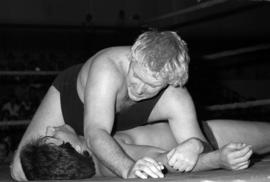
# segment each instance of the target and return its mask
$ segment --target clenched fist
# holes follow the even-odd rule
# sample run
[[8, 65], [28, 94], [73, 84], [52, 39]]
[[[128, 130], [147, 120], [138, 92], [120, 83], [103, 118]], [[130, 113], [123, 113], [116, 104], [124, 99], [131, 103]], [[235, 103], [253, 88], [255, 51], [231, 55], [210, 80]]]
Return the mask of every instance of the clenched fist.
[[173, 149], [167, 154], [168, 162], [169, 165], [173, 168], [181, 172], [188, 172], [192, 170], [195, 166], [198, 160], [199, 156], [203, 150], [203, 146], [200, 140], [195, 138], [191, 138], [183, 142]]
[[220, 151], [220, 159], [221, 167], [226, 169], [235, 170], [239, 170], [244, 169], [248, 167], [250, 162], [250, 158], [253, 152], [251, 146], [243, 143], [229, 143], [221, 148]]

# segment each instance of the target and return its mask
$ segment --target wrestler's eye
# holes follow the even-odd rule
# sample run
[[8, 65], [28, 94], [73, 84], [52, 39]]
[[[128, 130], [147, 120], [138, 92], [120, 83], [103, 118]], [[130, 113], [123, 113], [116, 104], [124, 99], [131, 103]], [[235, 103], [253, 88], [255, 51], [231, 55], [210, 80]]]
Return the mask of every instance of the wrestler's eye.
[[148, 86], [154, 89], [158, 87], [157, 86], [148, 84]]

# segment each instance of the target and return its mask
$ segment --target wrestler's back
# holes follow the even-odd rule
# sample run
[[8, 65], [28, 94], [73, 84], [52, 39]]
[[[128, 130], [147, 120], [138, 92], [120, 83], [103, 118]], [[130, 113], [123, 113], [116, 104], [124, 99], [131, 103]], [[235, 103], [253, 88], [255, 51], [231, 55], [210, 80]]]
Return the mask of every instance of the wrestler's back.
[[162, 123], [150, 124], [144, 126], [140, 126], [132, 129], [119, 132], [116, 133], [114, 137], [118, 140], [129, 144], [143, 145], [147, 145], [151, 146], [158, 147], [167, 151], [173, 148], [177, 145], [177, 143], [175, 139], [167, 122], [160, 122]]

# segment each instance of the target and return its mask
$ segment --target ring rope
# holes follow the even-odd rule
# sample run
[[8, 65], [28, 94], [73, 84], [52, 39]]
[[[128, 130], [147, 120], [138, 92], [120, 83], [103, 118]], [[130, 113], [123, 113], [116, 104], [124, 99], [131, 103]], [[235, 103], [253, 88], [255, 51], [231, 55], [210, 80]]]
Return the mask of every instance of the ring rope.
[[212, 105], [205, 108], [210, 111], [223, 110], [228, 110], [243, 108], [247, 108], [261, 106], [270, 105], [270, 99], [260, 99], [262, 100], [257, 100], [251, 101], [241, 102], [226, 104]]
[[13, 126], [28, 125], [30, 122], [30, 120], [12, 120], [8, 121], [0, 121], [0, 127], [5, 126]]
[[[232, 110], [242, 108], [248, 108], [261, 106], [270, 105], [270, 99], [261, 99], [263, 100], [258, 100], [242, 102], [232, 103], [228, 104], [212, 105], [205, 108], [209, 111], [215, 111], [228, 110]], [[30, 122], [30, 120], [12, 120], [8, 121], [0, 121], [0, 127], [9, 126], [13, 126], [28, 125]]]
[[41, 76], [51, 76], [49, 75], [54, 76], [56, 75], [60, 72], [58, 71], [0, 71], [0, 76], [30, 76], [34, 75]]

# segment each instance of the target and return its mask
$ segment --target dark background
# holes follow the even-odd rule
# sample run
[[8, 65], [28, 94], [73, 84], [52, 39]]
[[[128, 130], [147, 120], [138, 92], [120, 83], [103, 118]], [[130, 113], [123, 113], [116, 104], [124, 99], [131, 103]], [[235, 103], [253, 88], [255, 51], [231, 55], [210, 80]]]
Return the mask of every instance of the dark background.
[[225, 110], [209, 109], [209, 106], [239, 102], [246, 102], [265, 99], [269, 99], [270, 95], [270, 21], [270, 2], [261, 0], [250, 1], [246, 0], [152, 0], [82, 0], [78, 1], [68, 0], [10, 0], [0, 2], [0, 125], [1, 138], [10, 137], [14, 149], [27, 125], [23, 123], [30, 120], [34, 112], [57, 73], [71, 65], [84, 62], [93, 54], [103, 48], [121, 45], [131, 45], [139, 34], [149, 29], [172, 30], [177, 31], [182, 38], [187, 42], [191, 58], [190, 79], [187, 85], [195, 101], [199, 119], [203, 120], [217, 118], [225, 118], [270, 121], [269, 104], [258, 105], [251, 107], [244, 106], [231, 109], [230, 107]]

